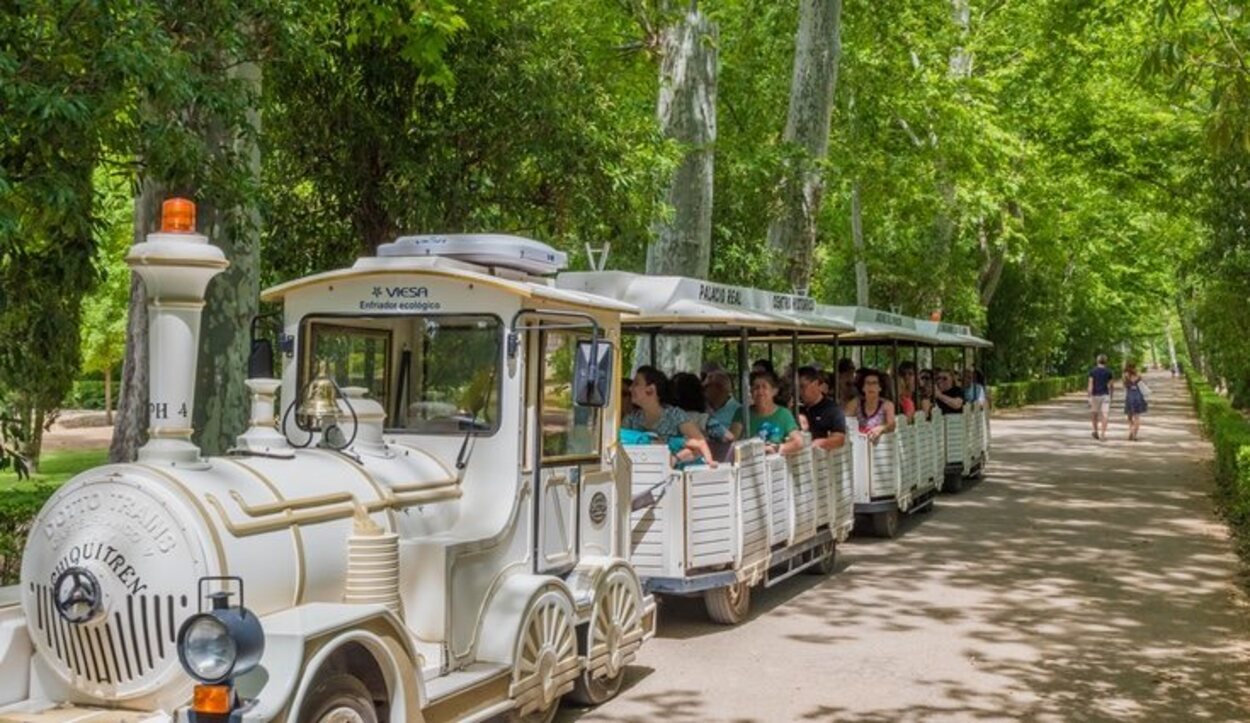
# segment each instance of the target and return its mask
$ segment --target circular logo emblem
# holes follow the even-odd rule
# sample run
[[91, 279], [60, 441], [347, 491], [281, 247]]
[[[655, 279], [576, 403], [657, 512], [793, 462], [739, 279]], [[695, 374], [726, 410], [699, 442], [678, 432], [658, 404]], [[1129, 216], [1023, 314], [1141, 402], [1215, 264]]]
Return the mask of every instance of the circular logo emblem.
[[102, 594], [98, 580], [91, 572], [80, 567], [71, 567], [60, 574], [53, 585], [55, 606], [59, 614], [68, 622], [74, 624], [86, 623], [97, 616], [102, 606]]
[[595, 492], [592, 496], [589, 503], [588, 510], [589, 517], [593, 524], [598, 525], [602, 524], [606, 518], [608, 510], [608, 501], [606, 495], [602, 492]]

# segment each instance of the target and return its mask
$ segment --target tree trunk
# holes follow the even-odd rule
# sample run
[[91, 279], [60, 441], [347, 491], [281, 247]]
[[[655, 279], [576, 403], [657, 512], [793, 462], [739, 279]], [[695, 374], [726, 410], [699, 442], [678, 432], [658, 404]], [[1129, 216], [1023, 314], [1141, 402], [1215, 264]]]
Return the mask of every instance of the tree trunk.
[[851, 206], [851, 217], [852, 237], [855, 256], [856, 300], [857, 305], [863, 307], [869, 307], [869, 281], [866, 260], [866, 254], [862, 228], [862, 216], [859, 184], [857, 182], [852, 185]]
[[[685, 155], [672, 178], [665, 197], [673, 215], [655, 222], [655, 240], [647, 249], [646, 272], [652, 275], [679, 275], [705, 279], [709, 274], [712, 218], [714, 145], [716, 137], [717, 26], [693, 7], [663, 31], [661, 41], [662, 55], [657, 113], [658, 123], [665, 136], [678, 142], [685, 149]], [[698, 371], [701, 361], [702, 344], [697, 338], [662, 338], [657, 341], [657, 361], [665, 370]], [[636, 366], [649, 361], [650, 351], [648, 341], [643, 338], [637, 346]]]
[[784, 143], [795, 147], [796, 155], [786, 165], [779, 189], [781, 205], [780, 214], [769, 223], [768, 242], [773, 252], [774, 274], [782, 277], [790, 289], [804, 294], [810, 286], [812, 260], [816, 242], [816, 226], [824, 190], [824, 179], [821, 165], [827, 157], [832, 109], [841, 46], [840, 39], [841, 0], [801, 0], [787, 122], [783, 136]]
[[[248, 416], [248, 394], [245, 384], [250, 346], [250, 322], [259, 309], [260, 216], [258, 207], [254, 203], [244, 208], [222, 209], [210, 206], [204, 207], [202, 229], [224, 252], [231, 266], [209, 284], [201, 323], [193, 421], [197, 443], [205, 455], [221, 455], [233, 446], [236, 436], [245, 430]], [[212, 124], [208, 145], [223, 152], [230, 143], [237, 143], [232, 150], [247, 158], [252, 177], [259, 185], [260, 157], [257, 141], [260, 131], [260, 112], [255, 104], [247, 113], [252, 133], [237, 141], [224, 136], [221, 124]], [[255, 100], [259, 100], [262, 79], [260, 66], [254, 63], [242, 63], [231, 73], [250, 86]]]
[[[147, 441], [149, 393], [147, 296], [144, 284], [137, 274], [132, 273], [128, 313], [125, 355], [123, 359], [121, 384], [109, 453], [110, 461], [116, 463], [132, 462], [136, 458], [138, 449]], [[149, 178], [140, 181], [140, 194], [135, 198], [134, 219], [134, 244], [142, 243], [146, 234], [155, 226], [160, 190]]]
[[979, 278], [980, 300], [981, 306], [988, 310], [1002, 277], [1006, 261], [1006, 250], [1001, 244], [997, 245], [992, 244], [986, 224], [982, 219], [978, 224], [978, 238], [984, 260]]
[[104, 380], [105, 405], [106, 417], [106, 424], [113, 425], [112, 392], [111, 365], [105, 367]]

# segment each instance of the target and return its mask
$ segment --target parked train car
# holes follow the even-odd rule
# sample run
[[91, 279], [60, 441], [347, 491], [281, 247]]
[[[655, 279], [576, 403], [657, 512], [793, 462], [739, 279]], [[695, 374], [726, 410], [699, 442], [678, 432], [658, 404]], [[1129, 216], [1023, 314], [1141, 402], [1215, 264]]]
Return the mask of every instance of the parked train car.
[[[837, 545], [852, 529], [850, 448], [827, 451], [810, 447], [790, 456], [767, 453], [759, 439], [738, 440], [722, 464], [715, 469], [702, 465], [681, 470], [672, 469], [668, 448], [658, 445], [622, 446], [630, 488], [643, 502], [635, 506], [631, 519], [631, 559], [649, 592], [703, 597], [710, 619], [725, 624], [737, 624], [748, 615], [752, 587], [769, 586], [805, 570], [828, 573], [834, 568]], [[736, 345], [741, 399], [746, 399], [749, 344], [754, 340], [782, 340], [791, 347], [791, 359], [798, 358], [797, 346], [808, 338], [826, 339], [853, 328], [815, 313], [816, 304], [809, 298], [678, 277], [657, 277], [611, 271], [561, 274], [556, 281], [560, 288], [612, 298], [639, 307], [641, 313], [623, 317], [623, 333], [636, 335], [655, 349], [657, 337], [685, 336], [701, 340], [719, 339]]]
[[206, 458], [191, 440], [199, 321], [207, 284], [228, 262], [195, 228], [192, 206], [170, 203], [160, 231], [132, 249], [127, 261], [146, 283], [150, 305], [151, 373], [150, 438], [135, 463], [103, 466], [78, 475], [55, 493], [34, 522], [22, 565], [20, 588], [0, 593], [0, 720], [7, 721], [328, 721], [550, 720], [564, 695], [592, 704], [616, 695], [628, 664], [654, 629], [655, 606], [630, 563], [630, 482], [604, 461], [617, 436], [621, 314], [637, 311], [630, 303], [552, 286], [548, 277], [563, 265], [564, 255], [536, 242], [510, 237], [405, 237], [347, 268], [296, 280], [264, 292], [264, 300], [283, 303], [278, 346], [285, 360], [278, 380], [260, 342], [253, 362], [251, 426], [227, 456]]

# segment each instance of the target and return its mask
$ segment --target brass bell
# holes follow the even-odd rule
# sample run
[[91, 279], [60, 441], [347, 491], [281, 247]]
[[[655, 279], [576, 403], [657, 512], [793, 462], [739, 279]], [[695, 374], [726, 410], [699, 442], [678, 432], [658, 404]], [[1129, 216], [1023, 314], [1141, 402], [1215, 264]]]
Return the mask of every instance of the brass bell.
[[338, 406], [339, 394], [336, 386], [330, 377], [326, 363], [322, 361], [317, 375], [306, 387], [302, 401], [297, 411], [298, 420], [303, 428], [309, 431], [319, 431], [326, 421], [333, 421], [339, 412]]

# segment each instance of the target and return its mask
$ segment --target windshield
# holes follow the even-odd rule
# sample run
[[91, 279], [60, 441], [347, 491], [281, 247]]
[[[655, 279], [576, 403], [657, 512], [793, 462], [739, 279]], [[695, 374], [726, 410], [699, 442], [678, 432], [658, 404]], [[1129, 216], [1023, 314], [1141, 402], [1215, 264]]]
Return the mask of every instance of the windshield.
[[481, 434], [491, 434], [497, 429], [500, 403], [501, 323], [497, 317], [484, 315], [426, 315], [394, 317], [310, 318], [305, 321], [305, 364], [302, 369], [304, 385], [323, 366], [341, 387], [362, 387], [386, 409], [386, 430], [422, 434], [462, 434], [471, 427]]

